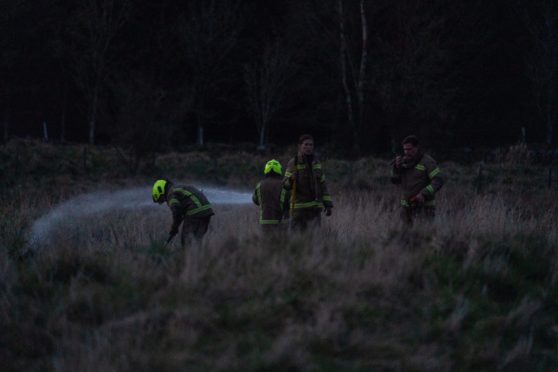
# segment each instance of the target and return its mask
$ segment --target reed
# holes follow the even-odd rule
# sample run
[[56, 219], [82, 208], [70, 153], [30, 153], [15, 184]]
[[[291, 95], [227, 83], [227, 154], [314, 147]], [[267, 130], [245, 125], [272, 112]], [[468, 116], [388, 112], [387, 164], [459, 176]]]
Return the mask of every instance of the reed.
[[[59, 219], [40, 249], [30, 250], [27, 239], [32, 222], [59, 202], [71, 197], [61, 188], [28, 188], [1, 197], [0, 282], [0, 360], [7, 370], [223, 370], [289, 369], [318, 370], [553, 370], [558, 368], [556, 317], [558, 313], [558, 233], [554, 222], [558, 213], [555, 191], [531, 186], [530, 193], [520, 193], [501, 183], [478, 195], [473, 184], [450, 181], [441, 192], [436, 220], [408, 228], [399, 221], [396, 191], [383, 181], [380, 170], [388, 163], [376, 159], [377, 171], [358, 171], [361, 187], [351, 186], [350, 176], [331, 181], [336, 207], [319, 229], [272, 239], [263, 236], [257, 224], [258, 212], [253, 205], [218, 205], [208, 234], [201, 243], [181, 248], [177, 244], [163, 247], [171, 214], [165, 207], [133, 210], [112, 209], [99, 214]], [[474, 167], [454, 169], [454, 180], [473, 174]], [[98, 187], [88, 183], [75, 189], [93, 191]]]

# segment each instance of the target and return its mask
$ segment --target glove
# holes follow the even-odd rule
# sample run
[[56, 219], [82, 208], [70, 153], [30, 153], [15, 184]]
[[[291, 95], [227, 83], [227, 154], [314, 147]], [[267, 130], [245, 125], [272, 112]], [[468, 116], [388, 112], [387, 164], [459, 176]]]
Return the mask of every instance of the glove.
[[326, 216], [329, 216], [327, 217], [331, 216], [332, 212], [332, 209], [330, 207], [326, 207], [324, 211]]

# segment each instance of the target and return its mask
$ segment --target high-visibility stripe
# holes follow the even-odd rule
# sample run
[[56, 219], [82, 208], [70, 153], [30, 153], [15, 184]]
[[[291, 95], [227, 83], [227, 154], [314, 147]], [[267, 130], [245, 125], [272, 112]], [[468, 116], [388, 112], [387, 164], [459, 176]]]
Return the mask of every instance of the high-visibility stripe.
[[332, 197], [328, 195], [324, 195], [323, 198], [324, 201], [332, 201]]
[[174, 198], [169, 201], [169, 206], [179, 205], [180, 203], [180, 201], [178, 199]]
[[295, 209], [300, 209], [316, 207], [323, 207], [323, 203], [322, 203], [318, 201], [310, 201], [312, 202], [300, 203], [295, 203], [294, 208]]
[[[435, 206], [435, 201], [433, 200], [429, 200], [431, 201], [426, 201], [423, 203], [414, 207], [431, 207]], [[411, 207], [410, 203], [405, 199], [401, 199], [400, 202], [401, 206], [404, 207]]]
[[188, 211], [187, 212], [186, 214], [190, 216], [198, 213], [212, 208], [211, 204], [206, 204], [208, 205], [204, 205], [198, 208], [193, 209]]
[[326, 181], [325, 175], [322, 175], [320, 179], [320, 182], [323, 183]]
[[187, 190], [183, 189], [178, 189], [177, 191], [190, 198], [198, 208], [202, 206], [202, 204], [197, 196]]
[[434, 192], [434, 189], [432, 185], [428, 185], [427, 187], [426, 185], [426, 190], [431, 194], [435, 193]]
[[284, 176], [286, 177], [284, 178], [290, 178], [292, 175], [292, 173], [288, 171], [286, 171]]
[[[318, 170], [322, 169], [322, 167], [320, 163], [316, 163], [318, 164], [312, 164], [311, 167], [314, 170]], [[307, 165], [305, 164], [297, 164], [296, 168], [298, 169], [296, 170], [303, 170], [307, 168]]]
[[417, 164], [415, 167], [415, 169], [421, 171], [425, 171], [426, 169], [426, 167], [422, 164]]
[[192, 209], [187, 211], [186, 215], [190, 216], [198, 213], [212, 208], [211, 204], [202, 205], [202, 204], [198, 197], [192, 193], [187, 190], [183, 189], [177, 189], [178, 192], [185, 196], [190, 198], [196, 206], [197, 208]]
[[440, 173], [440, 169], [439, 168], [435, 168], [431, 173], [430, 171], [429, 178], [431, 179], [433, 178]]
[[260, 219], [260, 224], [265, 225], [271, 225], [278, 224], [281, 222], [278, 220], [266, 220]]
[[261, 218], [259, 223], [262, 225], [273, 225], [286, 224], [290, 223], [288, 219], [278, 220], [263, 220]]
[[286, 190], [282, 188], [281, 190], [280, 197], [280, 205], [282, 211], [284, 206], [286, 195]]

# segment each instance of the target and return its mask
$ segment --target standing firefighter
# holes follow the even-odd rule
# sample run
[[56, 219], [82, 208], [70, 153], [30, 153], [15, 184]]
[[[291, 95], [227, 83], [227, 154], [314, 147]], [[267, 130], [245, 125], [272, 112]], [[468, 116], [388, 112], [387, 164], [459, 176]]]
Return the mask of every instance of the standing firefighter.
[[311, 135], [305, 134], [300, 137], [298, 143], [298, 153], [294, 158], [289, 161], [283, 183], [285, 188], [291, 192], [290, 202], [291, 228], [297, 230], [304, 230], [311, 225], [320, 225], [322, 209], [326, 215], [330, 217], [333, 206], [331, 197], [328, 192], [324, 173], [321, 164], [314, 154], [314, 141]]
[[392, 170], [392, 183], [400, 185], [402, 193], [400, 202], [402, 207], [401, 214], [402, 219], [407, 223], [412, 224], [414, 219], [418, 217], [425, 217], [431, 220], [435, 214], [435, 194], [443, 186], [443, 180], [440, 175], [440, 171], [435, 160], [420, 149], [418, 137], [411, 135], [405, 138], [402, 142], [404, 156], [396, 155]]
[[156, 181], [153, 187], [152, 194], [153, 201], [160, 204], [166, 202], [172, 212], [173, 221], [167, 242], [171, 241], [173, 237], [177, 234], [181, 223], [183, 222], [181, 241], [182, 246], [193, 239], [200, 240], [207, 232], [211, 217], [214, 213], [211, 205], [203, 193], [194, 187], [190, 186], [180, 186], [174, 187], [171, 181], [161, 179]]
[[265, 179], [258, 183], [252, 197], [253, 202], [260, 207], [260, 217], [259, 222], [264, 230], [275, 230], [286, 221], [285, 217], [288, 217], [289, 201], [289, 192], [283, 187], [282, 178], [282, 166], [277, 160], [273, 159], [266, 163], [264, 170]]

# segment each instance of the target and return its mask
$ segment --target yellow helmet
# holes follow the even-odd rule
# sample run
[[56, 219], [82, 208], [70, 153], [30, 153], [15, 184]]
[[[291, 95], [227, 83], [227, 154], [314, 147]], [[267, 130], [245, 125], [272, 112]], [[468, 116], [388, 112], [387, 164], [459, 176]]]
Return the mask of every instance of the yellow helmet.
[[159, 203], [163, 203], [162, 197], [164, 197], [167, 189], [170, 183], [170, 181], [163, 179], [159, 179], [154, 183], [152, 191], [152, 196], [153, 202]]
[[280, 163], [277, 160], [273, 159], [266, 163], [264, 170], [264, 174], [266, 175], [273, 171], [274, 172], [279, 175], [282, 175], [282, 167]]

